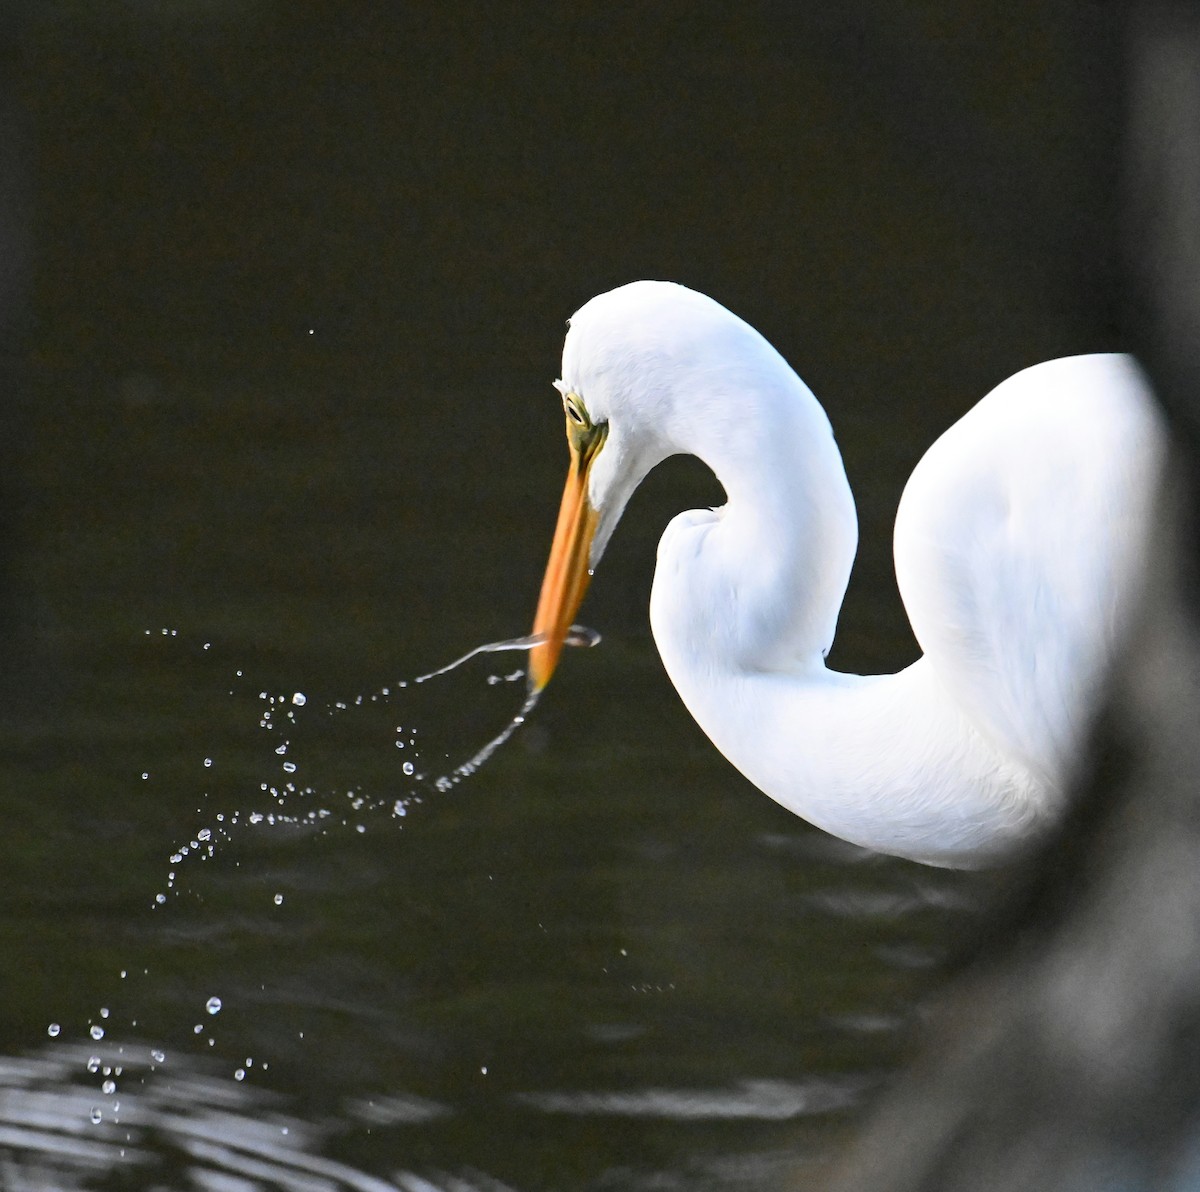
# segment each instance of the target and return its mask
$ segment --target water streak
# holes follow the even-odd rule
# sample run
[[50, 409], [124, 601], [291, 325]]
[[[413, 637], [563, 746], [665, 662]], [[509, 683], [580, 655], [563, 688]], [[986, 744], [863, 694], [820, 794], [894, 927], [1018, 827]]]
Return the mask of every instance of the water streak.
[[[412, 682], [419, 683], [450, 672], [475, 657], [485, 653], [532, 649], [547, 640], [548, 635], [544, 633], [528, 635], [480, 645], [445, 666], [415, 678]], [[590, 649], [602, 640], [598, 631], [579, 625], [572, 625], [567, 632], [564, 645]], [[534, 705], [530, 703], [523, 711], [527, 711]]]
[[[434, 785], [439, 790], [444, 791], [473, 774], [500, 748], [505, 744], [524, 723], [538, 702], [540, 691], [530, 691], [518, 712], [499, 734], [487, 743], [470, 758], [457, 766], [448, 774], [435, 779]], [[531, 649], [546, 640], [547, 634], [532, 634], [516, 638], [481, 645], [443, 667], [416, 678], [413, 682], [420, 683], [434, 677], [446, 674], [478, 655], [485, 653]], [[591, 648], [600, 642], [601, 636], [597, 631], [581, 625], [571, 625], [564, 640], [565, 645], [582, 648]]]

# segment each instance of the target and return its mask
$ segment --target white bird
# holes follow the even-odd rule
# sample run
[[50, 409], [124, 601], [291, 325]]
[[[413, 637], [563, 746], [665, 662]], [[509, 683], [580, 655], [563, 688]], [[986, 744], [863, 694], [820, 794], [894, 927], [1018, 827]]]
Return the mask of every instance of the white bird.
[[656, 463], [673, 454], [692, 453], [713, 469], [728, 499], [721, 508], [687, 511], [671, 520], [659, 544], [650, 605], [651, 625], [665, 668], [691, 714], [725, 757], [766, 794], [819, 828], [866, 848], [940, 866], [973, 867], [997, 862], [1054, 822], [1134, 593], [1166, 436], [1137, 364], [1124, 355], [1082, 355], [1035, 365], [1003, 382], [933, 444], [908, 480], [897, 513], [893, 544], [898, 585], [923, 657], [896, 674], [860, 677], [825, 666], [857, 546], [855, 506], [827, 415], [805, 384], [760, 333], [713, 300], [676, 284], [644, 280], [589, 300], [570, 320], [558, 387], [565, 411], [571, 466], [536, 615], [529, 673], [534, 692], [547, 684], [590, 577], [633, 490]]

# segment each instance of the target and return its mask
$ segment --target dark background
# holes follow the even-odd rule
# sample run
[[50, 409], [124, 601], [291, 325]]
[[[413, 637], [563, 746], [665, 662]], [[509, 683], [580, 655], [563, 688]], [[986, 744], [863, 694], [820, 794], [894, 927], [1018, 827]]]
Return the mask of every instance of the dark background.
[[[920, 451], [956, 416], [1016, 368], [1056, 355], [1120, 346], [1113, 283], [1119, 51], [1110, 9], [1078, 4], [916, 5], [892, 12], [873, 5], [514, 6], [256, 3], [49, 5], [26, 9], [15, 78], [29, 178], [34, 432], [51, 425], [59, 459], [71, 450], [58, 433], [78, 417], [126, 421], [126, 443], [162, 400], [187, 409], [179, 385], [208, 389], [213, 425], [235, 445], [266, 420], [316, 484], [347, 420], [378, 411], [372, 459], [339, 459], [346, 472], [391, 467], [405, 489], [379, 494], [390, 507], [370, 550], [327, 577], [363, 600], [414, 568], [424, 575], [447, 642], [473, 642], [477, 606], [494, 610], [483, 635], [522, 627], [554, 512], [562, 455], [552, 390], [565, 317], [592, 294], [637, 277], [673, 278], [712, 294], [764, 331], [829, 406], [864, 513], [861, 582], [890, 588], [889, 528], [898, 491]], [[219, 594], [228, 582], [215, 557], [250, 527], [211, 526], [203, 498], [231, 485], [269, 518], [271, 505], [225, 457], [184, 444], [172, 466], [197, 473], [195, 541], [139, 562], [138, 600]], [[619, 546], [593, 605], [641, 632], [651, 546], [662, 519], [635, 515], [626, 531], [639, 555], [626, 573]], [[488, 524], [491, 549], [471, 561], [465, 586], [428, 515], [446, 500], [446, 520]], [[901, 611], [885, 599], [888, 633], [902, 635]], [[113, 533], [144, 538], [134, 510]], [[424, 474], [430, 499], [413, 507], [414, 473]], [[349, 533], [363, 515], [344, 491]], [[853, 606], [847, 629], [879, 616]], [[267, 522], [249, 552], [280, 530]], [[60, 460], [73, 473], [92, 462]]]
[[[393, 682], [529, 628], [566, 459], [555, 379], [565, 319], [592, 294], [639, 277], [671, 278], [712, 294], [771, 338], [829, 409], [859, 506], [863, 542], [832, 661], [848, 670], [895, 670], [916, 654], [891, 576], [890, 525], [904, 479], [934, 437], [1008, 374], [1050, 356], [1124, 347], [1117, 249], [1122, 55], [1117, 7], [1064, 3], [521, 5], [48, 0], [7, 6], [0, 113], [2, 720], [0, 880], [0, 1044], [51, 1065], [39, 1078], [68, 1136], [100, 1095], [84, 1064], [102, 1005], [110, 1039], [129, 1040], [122, 1099], [144, 1161], [126, 1159], [109, 1127], [109, 1176], [122, 1186], [193, 1187], [176, 1106], [207, 1058], [217, 1063], [215, 1104], [252, 1088], [293, 1114], [294, 1145], [385, 1177], [481, 1169], [517, 1188], [761, 1187], [767, 1174], [821, 1159], [909, 1046], [901, 1025], [978, 913], [979, 882], [839, 850], [754, 791], [717, 756], [680, 707], [655, 655], [645, 615], [657, 536], [671, 513], [721, 496], [695, 461], [669, 460], [634, 499], [581, 614], [605, 636], [600, 649], [568, 657], [529, 726], [474, 779], [442, 797], [425, 787], [399, 835], [386, 810], [413, 788], [397, 774], [396, 725], [416, 726], [422, 767], [435, 774], [483, 743], [519, 705], [519, 687], [485, 688], [480, 671], [398, 697]], [[275, 809], [279, 735], [261, 731], [259, 691], [309, 694], [288, 746], [312, 792], [287, 804], [337, 808], [330, 831], [222, 832], [208, 866], [167, 859], [215, 816]], [[74, 1187], [77, 1174], [31, 1145], [6, 1152], [15, 1170], [54, 1168], [50, 1187]], [[450, 1108], [429, 1121], [396, 1108], [409, 1096]], [[543, 1095], [591, 1093], [564, 1117]], [[172, 1060], [157, 1076], [143, 1066], [151, 1044]], [[230, 1077], [249, 1052], [261, 1062], [243, 1085]], [[244, 1103], [244, 1122], [273, 1120], [260, 1102]], [[210, 1022], [202, 1005], [217, 990], [226, 1007]]]

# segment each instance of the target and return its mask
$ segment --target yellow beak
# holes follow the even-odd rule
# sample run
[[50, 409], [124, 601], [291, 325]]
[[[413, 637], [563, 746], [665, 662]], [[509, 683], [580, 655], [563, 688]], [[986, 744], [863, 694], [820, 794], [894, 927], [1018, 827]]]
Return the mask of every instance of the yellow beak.
[[588, 566], [591, 545], [599, 518], [588, 498], [588, 482], [592, 464], [604, 438], [602, 432], [577, 442], [569, 436], [571, 461], [533, 627], [533, 635], [540, 640], [529, 652], [529, 684], [531, 691], [538, 692], [551, 680], [567, 634], [586, 591], [590, 577]]

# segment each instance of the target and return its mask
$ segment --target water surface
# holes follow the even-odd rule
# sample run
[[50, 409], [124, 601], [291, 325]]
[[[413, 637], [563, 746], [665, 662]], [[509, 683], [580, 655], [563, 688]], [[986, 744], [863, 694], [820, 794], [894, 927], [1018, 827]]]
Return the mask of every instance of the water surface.
[[[521, 484], [497, 469], [481, 493], [445, 460], [444, 475], [375, 453], [382, 434], [421, 458], [421, 426], [370, 402], [322, 422], [320, 395], [267, 396], [161, 383], [148, 395], [73, 393], [74, 435], [37, 427], [30, 470], [44, 481], [22, 577], [26, 595], [7, 692], [0, 857], [5, 905], [0, 1140], [13, 1186], [168, 1188], [751, 1188], [795, 1170], [819, 1187], [819, 1164], [905, 1051], [905, 1020], [977, 913], [978, 880], [869, 856], [814, 832], [744, 784], [690, 723], [663, 678], [638, 608], [621, 609], [641, 547], [605, 573], [614, 597], [594, 604], [607, 640], [593, 651], [570, 651], [530, 722], [473, 777], [442, 790], [435, 782], [502, 728], [524, 702], [518, 655], [486, 654], [423, 684], [401, 684], [485, 639], [523, 630], [541, 560], [526, 568], [504, 527], [529, 505]], [[652, 489], [649, 504], [688, 501], [706, 481], [687, 470]]]

